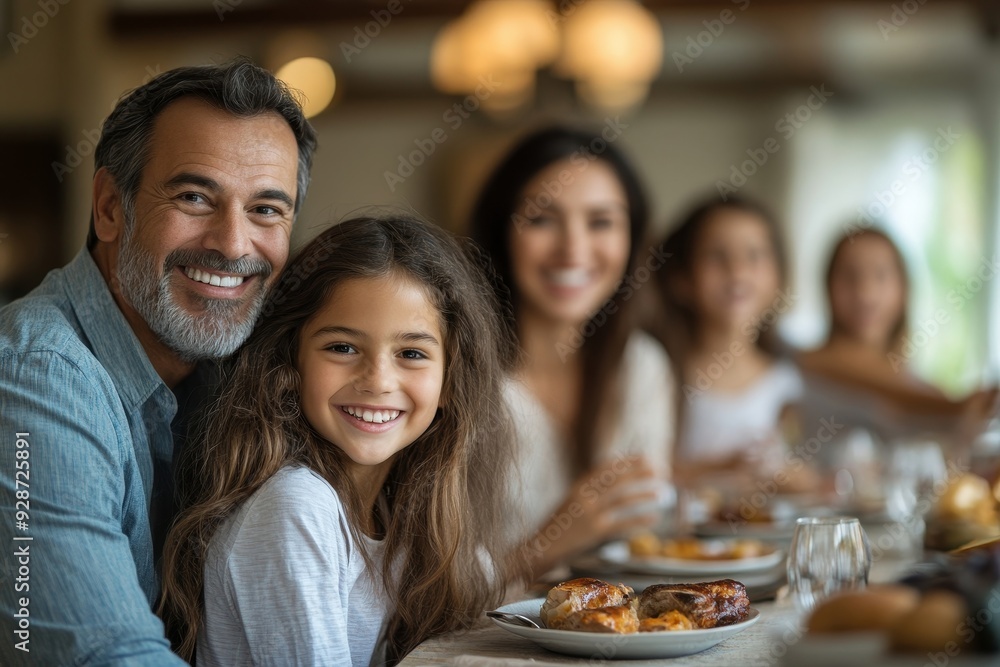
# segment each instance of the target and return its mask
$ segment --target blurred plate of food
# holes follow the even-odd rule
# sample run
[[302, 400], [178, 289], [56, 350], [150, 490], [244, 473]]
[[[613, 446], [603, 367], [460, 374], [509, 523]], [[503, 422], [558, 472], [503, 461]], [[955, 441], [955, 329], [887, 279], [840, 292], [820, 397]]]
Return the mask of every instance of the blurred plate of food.
[[597, 553], [603, 561], [627, 568], [633, 571], [667, 575], [722, 574], [752, 572], [767, 570], [779, 564], [783, 557], [783, 552], [775, 546], [751, 539], [711, 540], [692, 538], [661, 538], [649, 533], [643, 533], [625, 541], [617, 541], [604, 545]]
[[711, 521], [693, 526], [692, 531], [696, 537], [711, 539], [752, 539], [777, 544], [787, 544], [791, 539], [794, 531], [795, 521], [769, 522], [743, 522], [735, 520], [732, 521]]
[[758, 498], [751, 496], [719, 502], [698, 520], [692, 522], [694, 534], [700, 537], [738, 538], [764, 540], [775, 542], [790, 540], [793, 531], [796, 518], [806, 514], [810, 506], [787, 498]]

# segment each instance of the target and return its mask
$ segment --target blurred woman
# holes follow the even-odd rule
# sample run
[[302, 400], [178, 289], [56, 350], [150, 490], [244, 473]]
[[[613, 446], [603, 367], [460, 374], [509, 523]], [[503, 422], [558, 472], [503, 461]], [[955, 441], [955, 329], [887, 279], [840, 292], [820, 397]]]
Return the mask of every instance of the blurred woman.
[[978, 429], [996, 406], [996, 389], [975, 392], [960, 400], [951, 400], [936, 388], [918, 379], [910, 372], [908, 356], [903, 348], [906, 329], [909, 282], [902, 254], [887, 234], [876, 229], [865, 229], [844, 236], [835, 244], [826, 273], [826, 285], [829, 301], [831, 324], [828, 340], [819, 348], [799, 355], [799, 362], [810, 381], [805, 413], [834, 413], [849, 426], [860, 426], [886, 439], [928, 431], [954, 435], [959, 430]]
[[570, 557], [627, 530], [655, 523], [658, 491], [668, 479], [673, 423], [672, 379], [665, 351], [651, 338], [634, 327], [634, 295], [659, 260], [641, 249], [647, 222], [647, 204], [636, 174], [619, 150], [599, 135], [553, 127], [531, 134], [516, 145], [489, 177], [473, 210], [472, 235], [488, 252], [502, 283], [496, 290], [510, 305], [522, 354], [520, 366], [506, 396], [516, 418], [520, 441], [518, 490], [525, 522], [523, 554], [537, 575]]

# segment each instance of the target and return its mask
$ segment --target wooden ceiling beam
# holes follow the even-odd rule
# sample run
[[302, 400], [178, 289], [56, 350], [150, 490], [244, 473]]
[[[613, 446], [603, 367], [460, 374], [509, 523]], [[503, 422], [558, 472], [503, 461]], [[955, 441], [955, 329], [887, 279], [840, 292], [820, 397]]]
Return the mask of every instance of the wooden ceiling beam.
[[[345, 2], [330, 0], [286, 0], [280, 3], [243, 6], [241, 0], [214, 0], [204, 3], [204, 9], [170, 9], [142, 11], [119, 9], [111, 11], [109, 21], [111, 34], [118, 39], [134, 39], [160, 35], [176, 36], [185, 32], [194, 33], [252, 27], [282, 28], [312, 26], [323, 23], [355, 23], [373, 20], [373, 12], [385, 11], [390, 2], [399, 2], [399, 16], [409, 19], [430, 18], [445, 20], [459, 16], [474, 0], [374, 0]], [[758, 15], [775, 14], [781, 12], [807, 12], [825, 6], [845, 5], [886, 7], [886, 0], [811, 0], [807, 4], [800, 0], [748, 0], [752, 3], [747, 9]], [[659, 14], [677, 10], [688, 14], [696, 12], [707, 15], [740, 5], [736, 0], [642, 0], [642, 4]], [[999, 9], [996, 0], [961, 0], [953, 4], [963, 4], [976, 8], [984, 19], [984, 28], [996, 30]], [[571, 7], [576, 0], [551, 0], [556, 7]]]

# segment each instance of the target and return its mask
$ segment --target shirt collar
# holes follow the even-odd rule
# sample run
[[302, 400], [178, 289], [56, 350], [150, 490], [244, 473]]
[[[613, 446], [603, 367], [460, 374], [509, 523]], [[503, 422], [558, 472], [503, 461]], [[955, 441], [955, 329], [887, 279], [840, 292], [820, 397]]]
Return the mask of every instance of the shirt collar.
[[64, 269], [67, 291], [71, 298], [71, 305], [96, 357], [110, 375], [128, 409], [143, 405], [158, 389], [167, 387], [155, 370], [140, 342], [113, 298], [106, 282], [86, 246]]

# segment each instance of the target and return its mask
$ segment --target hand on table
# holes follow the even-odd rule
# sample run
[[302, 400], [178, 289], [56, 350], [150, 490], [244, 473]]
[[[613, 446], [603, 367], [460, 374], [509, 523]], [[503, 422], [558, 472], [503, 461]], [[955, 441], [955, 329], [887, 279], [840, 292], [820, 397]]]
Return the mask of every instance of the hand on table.
[[595, 467], [577, 479], [566, 498], [548, 521], [542, 525], [526, 546], [531, 560], [531, 570], [536, 575], [543, 573], [555, 565], [611, 538], [639, 528], [648, 528], [660, 518], [659, 500], [663, 486], [662, 477], [641, 457], [621, 457]]

